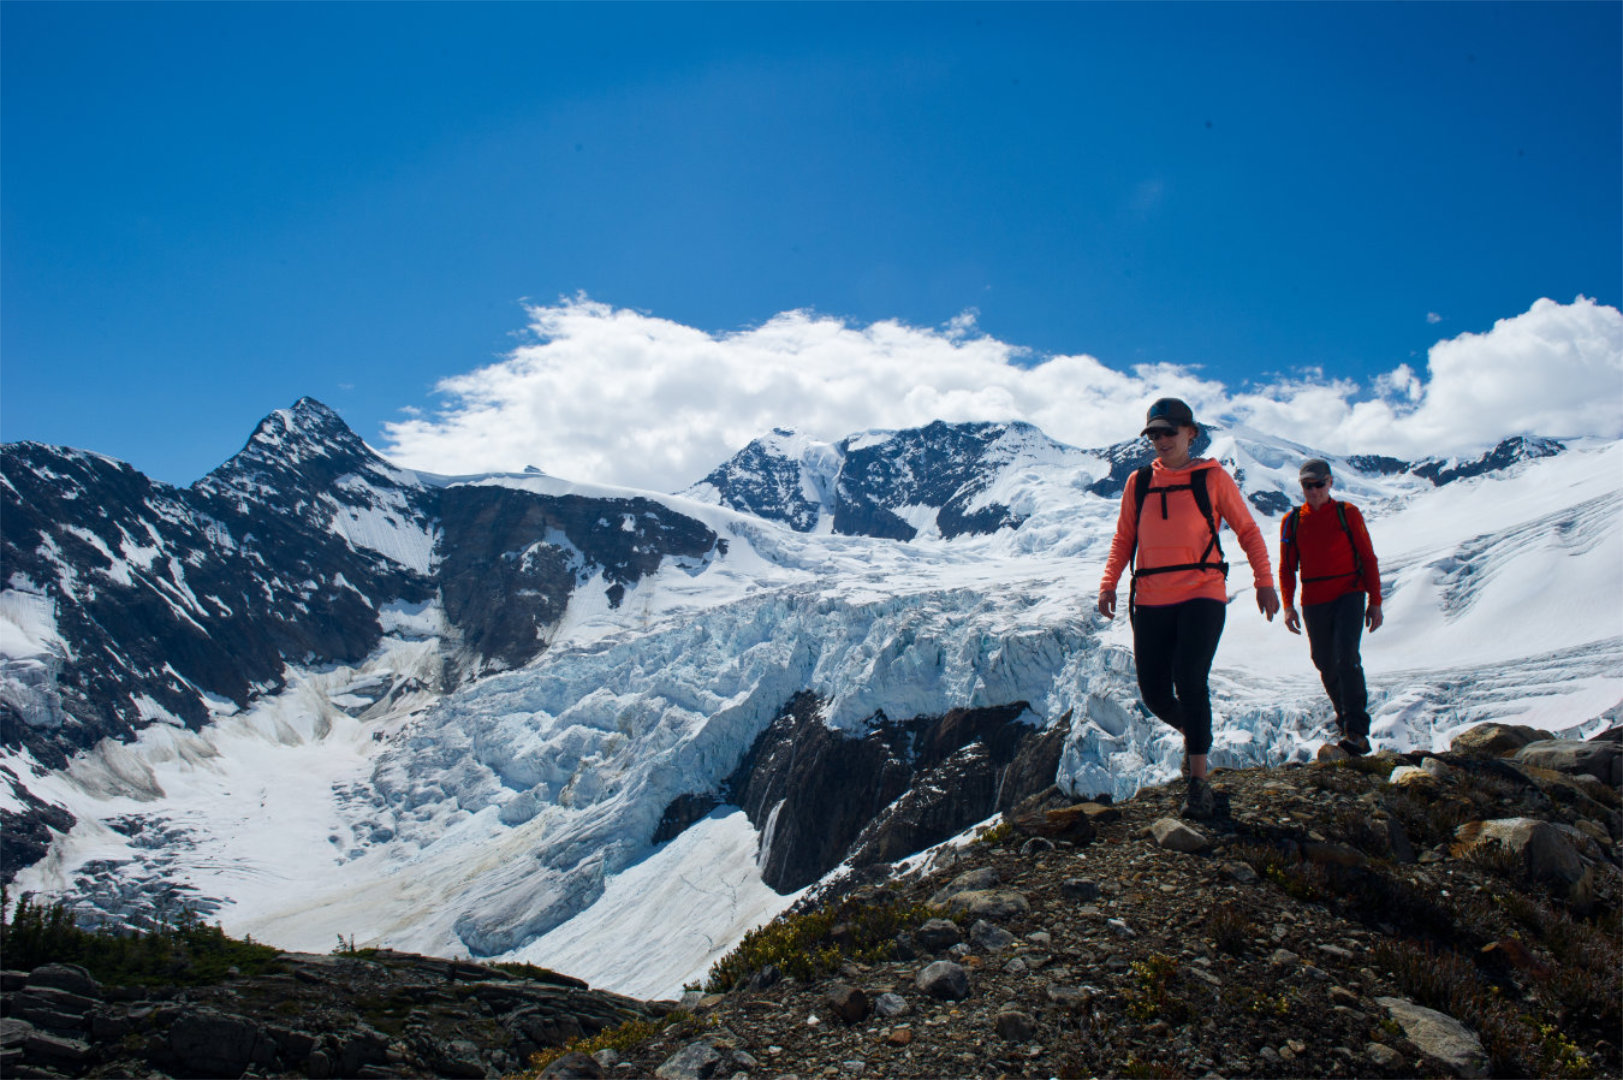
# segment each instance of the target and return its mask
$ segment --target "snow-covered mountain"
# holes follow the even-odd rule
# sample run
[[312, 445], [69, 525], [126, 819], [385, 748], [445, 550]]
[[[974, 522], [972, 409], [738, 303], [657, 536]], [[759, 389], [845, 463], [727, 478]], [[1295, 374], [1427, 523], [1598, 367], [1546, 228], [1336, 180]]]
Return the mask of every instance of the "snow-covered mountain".
[[[6, 875], [119, 922], [185, 900], [240, 934], [321, 951], [338, 935], [401, 948], [533, 960], [633, 994], [668, 994], [810, 883], [936, 843], [1046, 783], [1122, 796], [1176, 771], [1179, 745], [1137, 705], [1128, 629], [1090, 611], [1126, 476], [1149, 457], [1140, 441], [1083, 451], [1022, 424], [939, 424], [820, 443], [782, 429], [754, 443], [680, 496], [576, 484], [537, 473], [448, 479], [391, 467], [316, 401], [270, 415], [240, 455], [190, 489], [168, 488], [98, 454], [21, 443], [0, 450], [5, 592], [0, 593], [0, 775]], [[1585, 734], [1618, 720], [1623, 699], [1623, 542], [1618, 510], [1623, 444], [1509, 440], [1477, 462], [1338, 458], [1257, 431], [1211, 426], [1203, 446], [1233, 471], [1269, 534], [1290, 503], [1302, 457], [1330, 457], [1342, 495], [1366, 510], [1382, 563], [1389, 623], [1365, 642], [1379, 742], [1432, 746], [1467, 724], [1495, 718]], [[1241, 568], [1215, 673], [1219, 765], [1306, 758], [1329, 712], [1301, 640], [1260, 619]]]

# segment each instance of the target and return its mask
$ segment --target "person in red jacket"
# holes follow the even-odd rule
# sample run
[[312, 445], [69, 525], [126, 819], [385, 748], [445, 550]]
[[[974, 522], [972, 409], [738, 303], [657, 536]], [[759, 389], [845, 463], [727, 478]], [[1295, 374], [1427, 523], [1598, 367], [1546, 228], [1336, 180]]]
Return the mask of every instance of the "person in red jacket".
[[1192, 817], [1210, 817], [1215, 810], [1215, 799], [1207, 781], [1212, 725], [1208, 678], [1226, 616], [1226, 565], [1218, 540], [1219, 520], [1236, 532], [1253, 573], [1259, 610], [1271, 621], [1279, 609], [1266, 543], [1234, 479], [1213, 460], [1192, 458], [1189, 447], [1199, 431], [1189, 406], [1177, 398], [1162, 398], [1150, 406], [1142, 434], [1151, 439], [1156, 456], [1150, 467], [1135, 471], [1126, 485], [1097, 604], [1100, 614], [1113, 619], [1117, 608], [1116, 588], [1123, 570], [1134, 562], [1129, 610], [1140, 694], [1149, 711], [1184, 735], [1189, 779], [1182, 814]]
[[[1299, 635], [1305, 622], [1311, 657], [1334, 708], [1340, 747], [1353, 756], [1370, 752], [1366, 684], [1360, 657], [1360, 637], [1365, 626], [1373, 633], [1382, 623], [1379, 565], [1363, 517], [1355, 506], [1332, 498], [1333, 480], [1327, 461], [1311, 458], [1299, 468], [1305, 504], [1287, 514], [1281, 526], [1280, 584], [1285, 606], [1285, 626]], [[1299, 616], [1294, 604], [1297, 570], [1302, 577], [1302, 611]]]

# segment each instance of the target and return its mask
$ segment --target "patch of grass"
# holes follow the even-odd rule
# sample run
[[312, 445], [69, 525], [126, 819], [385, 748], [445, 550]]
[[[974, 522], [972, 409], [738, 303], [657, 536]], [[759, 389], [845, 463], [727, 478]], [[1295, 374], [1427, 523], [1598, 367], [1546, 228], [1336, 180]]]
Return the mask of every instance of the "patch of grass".
[[518, 977], [544, 983], [563, 984], [574, 984], [574, 980], [550, 969], [525, 962], [499, 962], [486, 965], [492, 968]]
[[1325, 763], [1321, 768], [1330, 771], [1335, 771], [1359, 773], [1386, 781], [1399, 762], [1396, 758], [1369, 755]]
[[279, 949], [227, 936], [219, 926], [209, 926], [187, 911], [176, 922], [146, 933], [118, 933], [80, 928], [64, 903], [41, 907], [25, 894], [8, 913], [9, 897], [0, 892], [0, 950], [8, 967], [28, 970], [46, 963], [72, 963], [86, 968], [98, 981], [110, 985], [208, 985], [238, 976], [254, 976], [282, 971]]
[[[1482, 979], [1473, 962], [1450, 950], [1440, 950], [1410, 942], [1380, 943], [1373, 952], [1373, 960], [1390, 972], [1403, 992], [1420, 1004], [1444, 1012], [1477, 1031], [1491, 1059], [1495, 1075], [1580, 1077], [1594, 1075], [1594, 1064], [1556, 1024], [1536, 1016], [1518, 1012]], [[1594, 1032], [1599, 1038], [1615, 1037], [1615, 1028]]]
[[1135, 1080], [1168, 1080], [1186, 1075], [1182, 1070], [1171, 1065], [1151, 1060], [1139, 1059], [1136, 1054], [1130, 1052], [1116, 1075]]
[[1132, 962], [1130, 969], [1136, 980], [1136, 985], [1124, 991], [1128, 1015], [1138, 1020], [1145, 1021], [1159, 1018], [1180, 1026], [1190, 1018], [1191, 1010], [1189, 1003], [1174, 993], [1171, 984], [1178, 965], [1173, 957], [1154, 952], [1144, 960]]
[[846, 898], [813, 912], [784, 914], [772, 922], [749, 932], [735, 949], [715, 963], [706, 980], [706, 990], [717, 994], [729, 991], [770, 964], [785, 975], [805, 981], [835, 971], [846, 958], [870, 964], [887, 960], [894, 954], [896, 935], [945, 914], [941, 909], [929, 905], [908, 903], [887, 892], [878, 898]]
[[1019, 837], [1017, 831], [1012, 824], [1006, 821], [1002, 821], [981, 831], [975, 838], [975, 842], [993, 846], [1005, 845]]
[[589, 1056], [605, 1049], [611, 1049], [619, 1053], [626, 1053], [672, 1027], [695, 1022], [693, 1015], [682, 1010], [674, 1010], [664, 1016], [652, 1020], [633, 1019], [614, 1027], [606, 1028], [594, 1035], [575, 1040], [563, 1046], [539, 1051], [531, 1055], [529, 1061], [530, 1071], [519, 1074], [518, 1080], [533, 1080], [552, 1062], [569, 1053], [579, 1052]]
[[1242, 905], [1232, 902], [1224, 902], [1214, 907], [1207, 916], [1206, 927], [1219, 950], [1237, 956], [1245, 952], [1258, 929]]

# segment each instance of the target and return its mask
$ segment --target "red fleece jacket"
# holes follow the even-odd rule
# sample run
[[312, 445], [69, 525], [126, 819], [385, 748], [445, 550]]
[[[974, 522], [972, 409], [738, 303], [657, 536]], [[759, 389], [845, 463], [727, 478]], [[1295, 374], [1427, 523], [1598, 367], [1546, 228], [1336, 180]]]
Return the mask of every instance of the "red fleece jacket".
[[[1346, 514], [1347, 528], [1343, 530], [1333, 498], [1317, 511], [1302, 505], [1296, 525], [1294, 543], [1287, 541], [1282, 521], [1280, 583], [1283, 602], [1286, 607], [1293, 605], [1298, 570], [1302, 579], [1302, 602], [1304, 606], [1330, 602], [1350, 592], [1363, 591], [1367, 593], [1369, 606], [1375, 607], [1381, 604], [1380, 571], [1370, 537], [1360, 511], [1350, 503], [1340, 503]], [[1358, 553], [1358, 561], [1354, 557], [1354, 544]], [[1361, 563], [1361, 574], [1356, 568]]]

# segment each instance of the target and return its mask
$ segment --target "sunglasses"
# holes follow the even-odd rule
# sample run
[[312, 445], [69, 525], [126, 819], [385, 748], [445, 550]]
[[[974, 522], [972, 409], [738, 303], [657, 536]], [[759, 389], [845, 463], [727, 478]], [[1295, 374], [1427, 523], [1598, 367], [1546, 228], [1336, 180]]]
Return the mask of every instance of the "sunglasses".
[[1319, 480], [1315, 481], [1302, 481], [1302, 487], [1305, 489], [1319, 489], [1323, 488], [1328, 484], [1328, 480]]
[[1169, 438], [1178, 434], [1178, 429], [1168, 428], [1152, 428], [1145, 435], [1152, 440], [1160, 438]]

